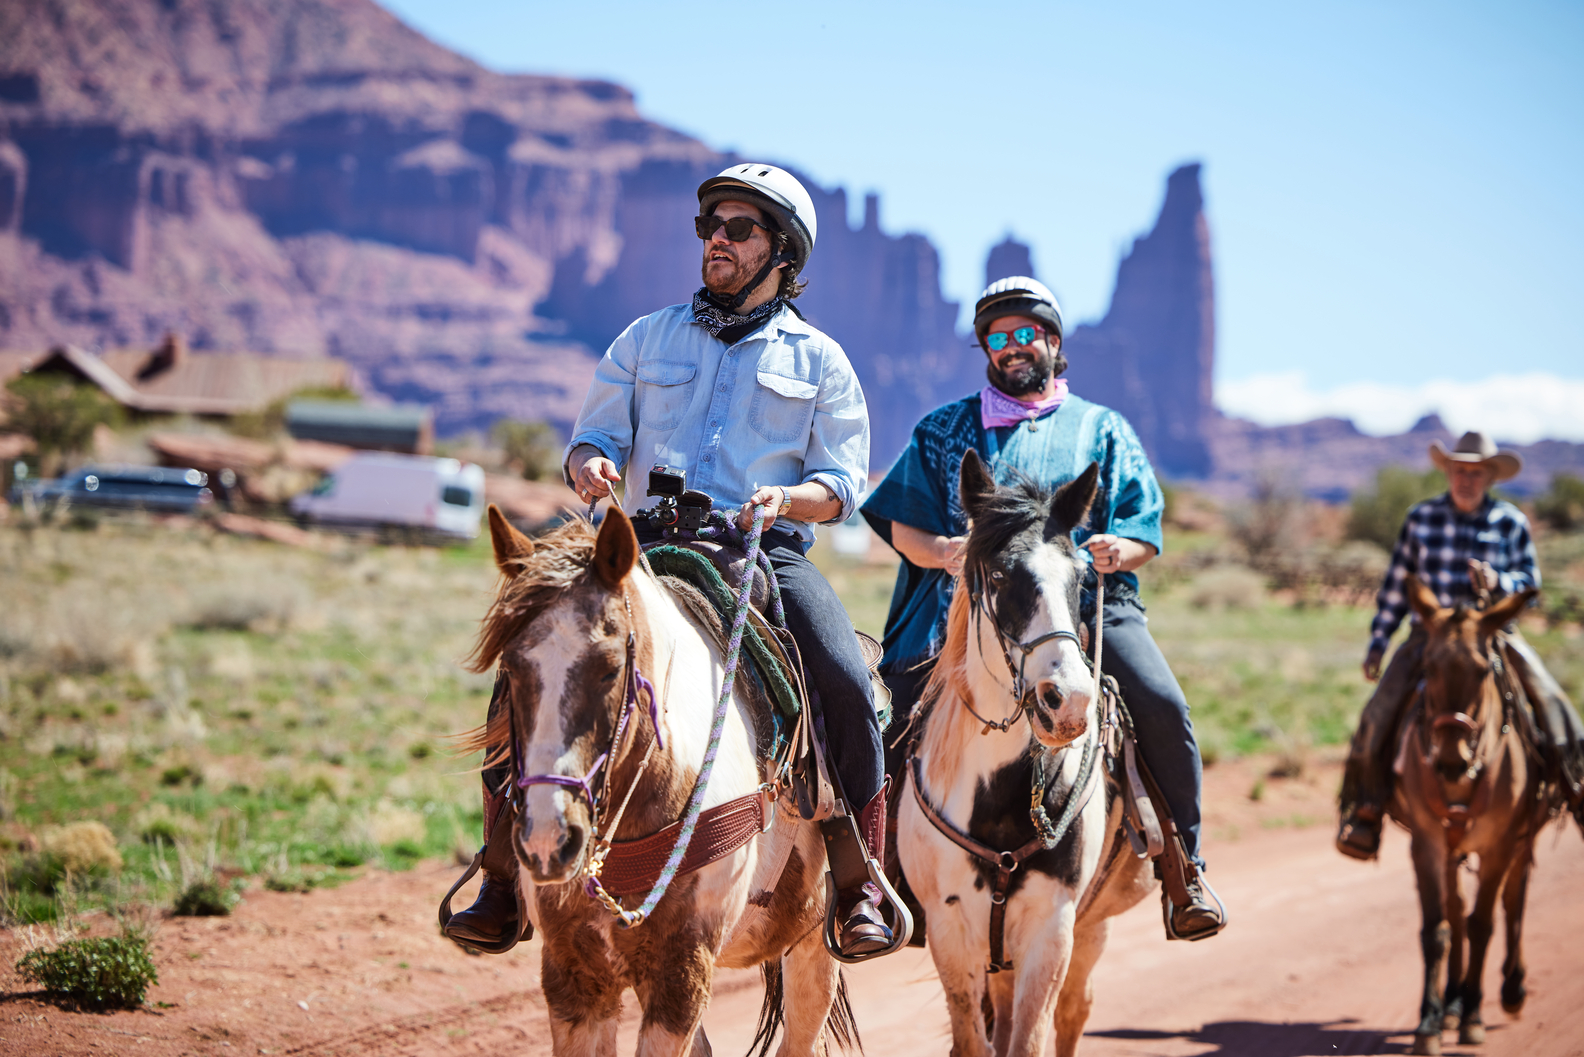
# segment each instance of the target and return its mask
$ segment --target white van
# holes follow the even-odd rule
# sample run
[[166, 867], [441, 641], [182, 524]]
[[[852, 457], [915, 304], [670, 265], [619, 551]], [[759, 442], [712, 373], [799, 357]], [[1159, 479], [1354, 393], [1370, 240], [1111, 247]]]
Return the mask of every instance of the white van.
[[311, 491], [294, 497], [289, 504], [293, 514], [302, 520], [353, 527], [402, 527], [450, 537], [469, 539], [476, 538], [485, 504], [485, 475], [481, 467], [453, 459], [380, 452], [359, 452], [337, 467]]

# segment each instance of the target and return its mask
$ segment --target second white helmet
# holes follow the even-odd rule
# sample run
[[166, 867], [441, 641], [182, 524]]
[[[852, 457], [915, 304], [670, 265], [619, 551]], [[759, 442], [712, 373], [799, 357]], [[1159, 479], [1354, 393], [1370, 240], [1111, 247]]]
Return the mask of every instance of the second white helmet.
[[762, 163], [738, 163], [702, 183], [697, 190], [701, 214], [708, 215], [721, 201], [732, 200], [748, 201], [769, 213], [783, 233], [789, 236], [791, 256], [788, 266], [788, 277], [795, 277], [806, 265], [815, 245], [817, 233], [817, 220], [813, 200], [801, 183], [784, 169]]

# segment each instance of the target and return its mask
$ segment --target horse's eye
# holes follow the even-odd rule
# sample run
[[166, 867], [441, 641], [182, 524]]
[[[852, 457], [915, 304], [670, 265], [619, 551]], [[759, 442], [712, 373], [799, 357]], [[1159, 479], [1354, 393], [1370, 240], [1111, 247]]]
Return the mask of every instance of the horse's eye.
[[618, 673], [616, 670], [612, 670], [605, 675], [600, 680], [602, 684], [608, 685], [613, 683], [617, 677]]
[[1000, 570], [993, 570], [990, 574], [990, 579], [993, 583], [1000, 584], [1005, 582], [1006, 578], [1006, 574]]

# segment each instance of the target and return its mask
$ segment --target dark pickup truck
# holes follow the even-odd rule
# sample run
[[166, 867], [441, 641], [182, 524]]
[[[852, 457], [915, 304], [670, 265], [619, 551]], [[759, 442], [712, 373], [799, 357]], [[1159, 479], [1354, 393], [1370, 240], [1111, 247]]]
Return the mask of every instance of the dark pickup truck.
[[97, 467], [88, 465], [64, 477], [20, 482], [13, 487], [10, 498], [13, 504], [24, 504], [29, 498], [43, 510], [63, 504], [104, 508], [141, 509], [160, 512], [193, 513], [211, 505], [214, 499], [206, 474], [195, 469], [133, 466]]

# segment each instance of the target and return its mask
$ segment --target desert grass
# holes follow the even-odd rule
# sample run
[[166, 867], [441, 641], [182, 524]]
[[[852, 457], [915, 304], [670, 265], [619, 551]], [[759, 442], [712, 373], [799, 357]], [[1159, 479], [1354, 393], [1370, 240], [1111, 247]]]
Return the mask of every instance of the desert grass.
[[191, 880], [176, 865], [205, 858], [221, 878], [273, 874], [301, 879], [372, 863], [399, 869], [427, 855], [453, 855], [461, 833], [477, 833], [479, 806], [472, 760], [452, 758], [445, 735], [477, 724], [487, 702], [490, 681], [461, 667], [496, 576], [485, 546], [436, 549], [359, 546], [324, 555], [212, 534], [203, 528], [106, 521], [91, 529], [0, 527], [0, 846], [9, 915], [24, 922], [60, 914], [61, 884], [37, 884], [64, 871], [28, 868], [98, 848], [100, 864], [75, 873], [67, 889], [87, 904], [112, 902], [130, 892], [168, 904]]

